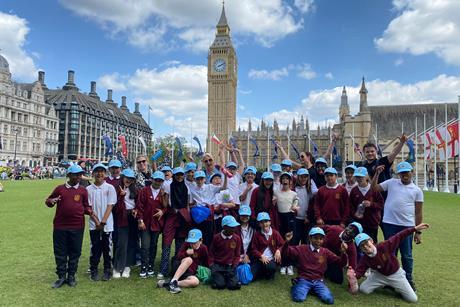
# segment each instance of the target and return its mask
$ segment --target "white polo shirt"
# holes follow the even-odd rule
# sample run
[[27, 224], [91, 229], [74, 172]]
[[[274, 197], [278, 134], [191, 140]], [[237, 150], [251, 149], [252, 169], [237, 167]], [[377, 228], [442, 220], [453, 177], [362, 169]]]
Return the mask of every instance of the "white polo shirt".
[[233, 198], [235, 204], [239, 205], [240, 203], [239, 197], [240, 193], [239, 187], [241, 182], [242, 182], [242, 177], [239, 173], [235, 173], [232, 178], [228, 178], [227, 181], [227, 188], [230, 192]]
[[[88, 190], [88, 200], [89, 204], [99, 220], [101, 221], [107, 209], [108, 205], [116, 205], [117, 201], [117, 196], [115, 188], [110, 184], [105, 182], [101, 185], [97, 187], [94, 183], [85, 188]], [[113, 216], [111, 212], [104, 228], [104, 232], [113, 232]], [[90, 217], [89, 222], [89, 226], [90, 230], [96, 230], [96, 225], [95, 223]]]
[[200, 187], [196, 186], [192, 187], [189, 191], [191, 196], [191, 199], [196, 202], [197, 206], [198, 205], [212, 204], [214, 200], [215, 196], [215, 194], [219, 192], [221, 188], [221, 186], [215, 186], [211, 184], [204, 184]]
[[[259, 186], [254, 182], [253, 184], [252, 182], [252, 188], [248, 192], [245, 199], [242, 202], [241, 200], [241, 205], [250, 205], [250, 201], [252, 196], [252, 192]], [[247, 188], [248, 185], [247, 182], [246, 182], [239, 184], [239, 193], [238, 198], [240, 197]]]
[[402, 226], [406, 226], [410, 227], [415, 226], [415, 202], [423, 202], [424, 198], [422, 190], [413, 183], [406, 185], [402, 183], [400, 179], [389, 179], [379, 184], [383, 190], [388, 192], [387, 198], [384, 205], [383, 222], [385, 223]]

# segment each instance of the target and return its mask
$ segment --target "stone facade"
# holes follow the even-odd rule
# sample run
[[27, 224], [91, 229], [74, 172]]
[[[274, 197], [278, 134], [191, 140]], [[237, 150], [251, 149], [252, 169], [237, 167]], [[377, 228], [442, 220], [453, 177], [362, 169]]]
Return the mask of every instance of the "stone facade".
[[32, 167], [38, 165], [52, 165], [58, 162], [58, 120], [54, 106], [45, 102], [45, 94], [40, 80], [43, 76], [43, 72], [39, 72], [38, 80], [32, 83], [17, 83], [12, 81], [8, 63], [4, 57], [0, 56], [0, 136], [2, 144], [0, 152], [0, 160], [9, 162], [10, 163], [16, 160], [16, 164]]

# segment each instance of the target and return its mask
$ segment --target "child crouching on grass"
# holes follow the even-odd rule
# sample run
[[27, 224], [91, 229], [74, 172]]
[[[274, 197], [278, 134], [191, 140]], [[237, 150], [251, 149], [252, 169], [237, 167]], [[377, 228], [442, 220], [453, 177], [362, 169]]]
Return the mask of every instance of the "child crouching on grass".
[[326, 285], [323, 280], [328, 264], [333, 263], [337, 264], [341, 267], [345, 266], [347, 262], [347, 258], [346, 251], [348, 247], [346, 243], [342, 243], [341, 252], [341, 257], [337, 256], [328, 249], [322, 247], [325, 234], [323, 230], [318, 227], [313, 227], [309, 233], [309, 239], [310, 243], [307, 245], [289, 246], [289, 242], [293, 236], [292, 232], [285, 234], [286, 241], [282, 249], [282, 258], [286, 257], [297, 264], [298, 277], [293, 280], [293, 285], [291, 289], [292, 300], [296, 302], [301, 302], [305, 301], [310, 290], [314, 291], [321, 301], [327, 304], [334, 304], [334, 297]]
[[420, 232], [430, 226], [424, 222], [415, 227], [409, 228], [402, 231], [391, 237], [387, 240], [375, 245], [371, 237], [363, 232], [355, 237], [355, 243], [364, 254], [360, 261], [356, 270], [356, 278], [362, 278], [368, 268], [371, 268], [371, 273], [364, 282], [360, 285], [359, 290], [366, 294], [370, 294], [375, 290], [382, 287], [387, 286], [393, 287], [396, 291], [402, 295], [403, 299], [409, 302], [417, 302], [418, 298], [408, 281], [404, 271], [400, 266], [398, 261], [395, 255], [395, 251], [403, 239], [415, 232]]
[[202, 242], [202, 232], [198, 229], [193, 229], [189, 231], [188, 236], [185, 242], [181, 247], [174, 261], [173, 270], [175, 272], [173, 277], [169, 283], [164, 280], [158, 281], [157, 285], [159, 288], [164, 287], [170, 292], [175, 294], [181, 292], [181, 288], [192, 288], [199, 285], [199, 280], [196, 275], [197, 271], [199, 265], [207, 267], [208, 265], [208, 249]]
[[59, 288], [66, 283], [73, 288], [76, 284], [75, 275], [77, 271], [79, 258], [81, 253], [85, 223], [84, 214], [90, 215], [94, 214], [88, 202], [88, 194], [86, 189], [79, 184], [84, 172], [80, 166], [76, 165], [71, 165], [67, 171], [68, 181], [64, 184], [57, 187], [46, 200], [45, 204], [50, 208], [57, 205], [53, 225], [53, 243], [56, 266], [56, 273], [59, 277], [52, 285], [53, 288]]

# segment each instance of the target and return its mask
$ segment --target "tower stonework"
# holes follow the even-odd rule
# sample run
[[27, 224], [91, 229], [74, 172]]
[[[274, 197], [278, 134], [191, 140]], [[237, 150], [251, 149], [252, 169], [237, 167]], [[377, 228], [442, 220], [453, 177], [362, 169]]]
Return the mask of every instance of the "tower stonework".
[[231, 41], [230, 30], [225, 13], [225, 9], [223, 6], [219, 21], [216, 27], [217, 31], [214, 41], [209, 49], [208, 58], [208, 113], [207, 152], [211, 153], [217, 158], [218, 149], [217, 145], [211, 142], [211, 138], [214, 133], [220, 140], [228, 140], [232, 132], [236, 130], [236, 104], [237, 72], [238, 66], [236, 53]]

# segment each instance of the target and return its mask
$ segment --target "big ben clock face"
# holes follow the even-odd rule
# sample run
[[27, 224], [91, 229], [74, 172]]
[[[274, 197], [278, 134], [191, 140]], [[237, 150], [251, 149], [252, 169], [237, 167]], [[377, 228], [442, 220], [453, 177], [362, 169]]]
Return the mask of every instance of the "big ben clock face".
[[219, 58], [214, 61], [214, 63], [213, 67], [216, 72], [221, 72], [225, 70], [226, 68], [226, 64], [225, 60]]

